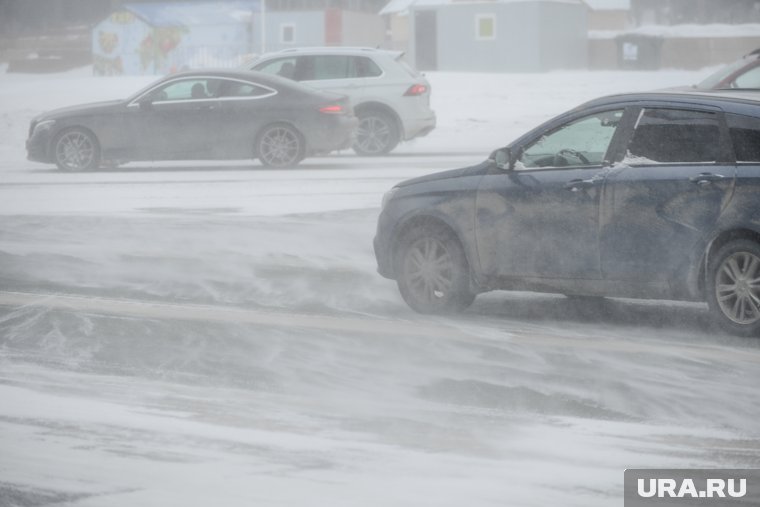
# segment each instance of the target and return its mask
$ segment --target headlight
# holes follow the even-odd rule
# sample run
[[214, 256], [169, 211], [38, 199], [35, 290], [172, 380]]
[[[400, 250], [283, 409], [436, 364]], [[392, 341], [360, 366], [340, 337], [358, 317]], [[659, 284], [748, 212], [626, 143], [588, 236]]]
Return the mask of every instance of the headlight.
[[41, 132], [40, 131], [49, 129], [55, 124], [55, 120], [45, 120], [35, 124], [32, 131], [32, 135], [37, 132]]
[[384, 209], [386, 205], [391, 199], [395, 193], [399, 190], [399, 187], [393, 187], [393, 188], [386, 192], [383, 196], [381, 204], [381, 209]]

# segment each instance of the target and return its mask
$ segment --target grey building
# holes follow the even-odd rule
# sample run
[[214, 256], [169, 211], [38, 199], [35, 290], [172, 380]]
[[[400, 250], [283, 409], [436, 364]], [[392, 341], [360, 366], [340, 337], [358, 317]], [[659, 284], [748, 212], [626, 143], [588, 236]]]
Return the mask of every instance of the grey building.
[[407, 16], [408, 39], [406, 48], [410, 59], [421, 70], [501, 72], [529, 72], [571, 68], [585, 68], [587, 64], [587, 38], [588, 6], [580, 0], [409, 0], [394, 0], [381, 13], [390, 16]]

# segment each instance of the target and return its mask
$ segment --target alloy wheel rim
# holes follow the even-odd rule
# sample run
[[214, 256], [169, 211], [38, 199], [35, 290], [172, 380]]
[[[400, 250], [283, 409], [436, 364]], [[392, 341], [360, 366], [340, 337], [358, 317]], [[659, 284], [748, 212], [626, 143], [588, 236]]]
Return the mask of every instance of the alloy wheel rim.
[[299, 141], [296, 135], [289, 129], [282, 127], [279, 127], [268, 130], [262, 138], [260, 149], [261, 158], [267, 163], [274, 166], [286, 166], [294, 163], [297, 159], [300, 147]]
[[415, 298], [428, 304], [434, 304], [442, 301], [450, 291], [453, 284], [454, 264], [449, 252], [441, 242], [435, 238], [427, 237], [419, 240], [413, 244], [404, 260], [404, 270], [409, 290]]
[[92, 163], [95, 155], [95, 147], [90, 137], [81, 132], [70, 132], [65, 134], [61, 137], [56, 145], [56, 158], [66, 169], [73, 170], [78, 170], [86, 168]]
[[384, 151], [388, 145], [390, 138], [390, 126], [381, 118], [374, 116], [369, 116], [361, 119], [356, 133], [357, 145], [359, 148], [367, 153], [380, 153]]
[[748, 252], [737, 252], [726, 258], [721, 264], [717, 273], [715, 285], [716, 298], [719, 306], [724, 315], [736, 324], [749, 325], [760, 321], [760, 257]]

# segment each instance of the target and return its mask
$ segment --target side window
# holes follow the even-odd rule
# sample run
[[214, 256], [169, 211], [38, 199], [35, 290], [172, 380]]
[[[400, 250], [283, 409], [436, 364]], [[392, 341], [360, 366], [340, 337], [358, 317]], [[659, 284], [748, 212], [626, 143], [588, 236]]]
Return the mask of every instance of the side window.
[[208, 78], [191, 78], [172, 82], [151, 92], [151, 98], [155, 101], [175, 101], [194, 100], [214, 98], [218, 96], [220, 91], [221, 80]]
[[754, 89], [760, 89], [760, 66], [756, 66], [743, 74], [737, 77], [732, 84], [733, 88]]
[[254, 70], [269, 74], [278, 75], [290, 79], [294, 79], [296, 64], [296, 57], [289, 57], [287, 58], [280, 58], [260, 64], [254, 67]]
[[720, 154], [720, 129], [716, 113], [673, 109], [642, 109], [631, 140], [627, 148], [626, 162], [639, 165], [648, 165], [662, 163], [702, 163], [717, 162]]
[[760, 119], [746, 116], [726, 114], [730, 135], [737, 163], [738, 162], [760, 162]]
[[[318, 55], [310, 58], [313, 63], [313, 74], [311, 79], [317, 80], [340, 79], [344, 79], [350, 76], [349, 66], [351, 62], [351, 57], [340, 55]], [[310, 59], [305, 57], [305, 60]]]
[[227, 80], [225, 82], [223, 90], [221, 94], [222, 97], [239, 97], [243, 98], [250, 97], [259, 97], [273, 94], [272, 90], [252, 83], [240, 81]]
[[624, 110], [613, 110], [590, 115], [566, 124], [535, 141], [524, 149], [516, 169], [524, 169], [550, 167], [574, 167], [596, 165], [601, 165], [614, 134], [623, 115]]
[[350, 77], [364, 78], [367, 77], [377, 77], [382, 75], [382, 71], [378, 65], [374, 61], [367, 57], [351, 57], [351, 61], [353, 65], [351, 70]]

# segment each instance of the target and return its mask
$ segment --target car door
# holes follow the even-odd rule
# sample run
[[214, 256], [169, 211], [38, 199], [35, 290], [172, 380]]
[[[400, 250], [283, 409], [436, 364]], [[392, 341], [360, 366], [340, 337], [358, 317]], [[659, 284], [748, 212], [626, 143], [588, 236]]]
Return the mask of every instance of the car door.
[[476, 235], [481, 268], [487, 276], [514, 278], [538, 277], [598, 280], [601, 276], [599, 262], [599, 203], [609, 154], [625, 110], [616, 108], [575, 116], [549, 131], [539, 131], [524, 145], [511, 147], [519, 155], [513, 171], [497, 171], [482, 178], [476, 201]]
[[625, 158], [612, 169], [606, 179], [602, 207], [600, 251], [602, 272], [605, 278], [611, 280], [632, 280], [646, 283], [668, 280], [675, 270], [691, 261], [695, 245], [715, 223], [731, 197], [735, 179], [735, 167], [732, 158], [725, 121], [721, 112], [715, 109], [651, 106], [636, 109], [637, 119], [626, 142]]
[[220, 93], [221, 113], [224, 124], [223, 133], [216, 147], [215, 154], [221, 158], [249, 158], [253, 156], [255, 139], [262, 126], [280, 117], [276, 113], [278, 106], [282, 108], [282, 101], [277, 99], [278, 92], [271, 87], [249, 81], [234, 79], [225, 79]]
[[134, 116], [136, 137], [147, 158], [166, 159], [182, 159], [207, 158], [213, 150], [224, 131], [224, 124], [220, 111], [220, 103], [218, 95], [221, 84], [221, 79], [209, 77], [188, 77], [170, 81], [149, 92], [146, 97], [136, 100], [142, 105]]

